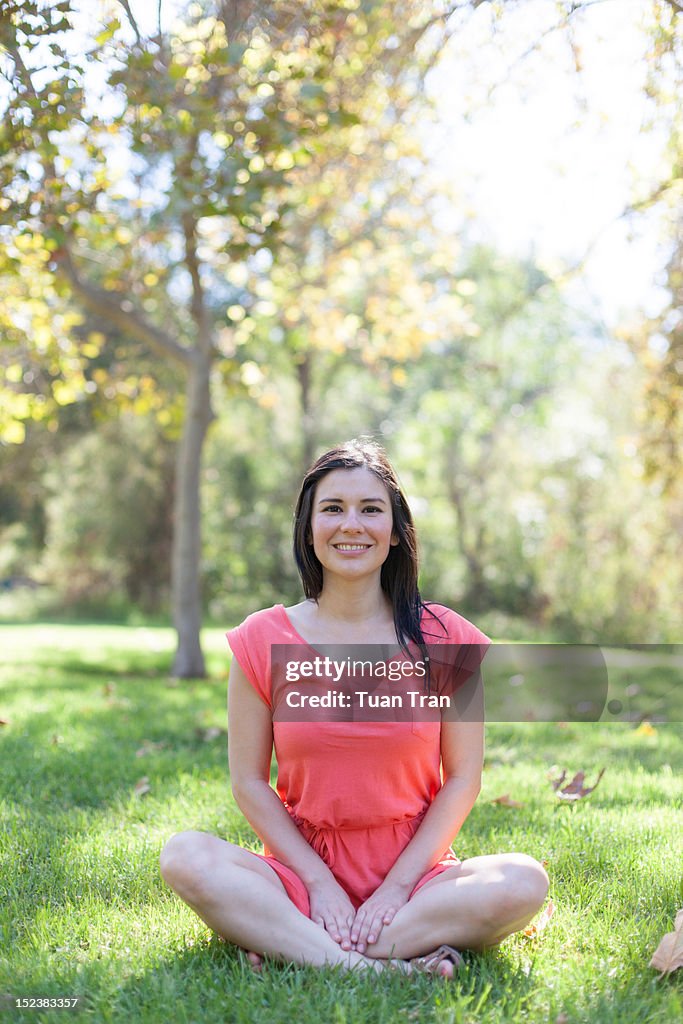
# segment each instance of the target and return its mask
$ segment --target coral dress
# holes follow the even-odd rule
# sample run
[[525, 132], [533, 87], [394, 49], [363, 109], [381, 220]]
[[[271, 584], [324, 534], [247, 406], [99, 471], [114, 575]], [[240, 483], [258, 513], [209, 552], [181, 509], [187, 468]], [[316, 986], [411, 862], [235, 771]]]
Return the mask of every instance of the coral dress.
[[[278, 766], [277, 793], [308, 844], [318, 853], [357, 908], [377, 889], [415, 832], [441, 786], [440, 717], [432, 721], [280, 721], [273, 719], [274, 748]], [[272, 713], [271, 650], [272, 644], [293, 644], [314, 651], [294, 628], [282, 604], [249, 615], [242, 624], [227, 633], [229, 644], [247, 678]], [[467, 620], [445, 606], [429, 603], [429, 612], [423, 613], [422, 628], [427, 644], [489, 644], [489, 639]], [[276, 859], [265, 846], [261, 857], [277, 872], [291, 900], [304, 915], [311, 916], [307, 888], [294, 870]], [[433, 877], [460, 862], [450, 847], [415, 885], [410, 896]]]

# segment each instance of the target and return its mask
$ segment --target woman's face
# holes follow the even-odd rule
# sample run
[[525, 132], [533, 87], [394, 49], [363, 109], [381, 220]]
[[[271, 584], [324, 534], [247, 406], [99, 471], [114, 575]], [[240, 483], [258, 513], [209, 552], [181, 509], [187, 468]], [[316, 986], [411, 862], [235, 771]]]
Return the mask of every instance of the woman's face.
[[389, 553], [389, 548], [399, 542], [393, 528], [393, 516], [390, 493], [384, 483], [366, 466], [352, 469], [339, 469], [331, 471], [318, 482], [313, 499], [310, 528], [314, 551], [322, 566], [324, 578], [331, 573], [349, 579], [359, 578], [379, 572]]

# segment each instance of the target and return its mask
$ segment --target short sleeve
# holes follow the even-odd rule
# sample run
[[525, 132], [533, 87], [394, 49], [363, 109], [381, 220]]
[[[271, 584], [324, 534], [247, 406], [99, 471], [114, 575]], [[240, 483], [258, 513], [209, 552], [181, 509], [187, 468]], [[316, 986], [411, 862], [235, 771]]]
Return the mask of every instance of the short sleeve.
[[233, 654], [248, 680], [264, 703], [272, 711], [271, 688], [270, 653], [271, 636], [264, 623], [258, 620], [259, 613], [255, 613], [238, 626], [228, 631], [226, 635]]
[[431, 603], [427, 605], [428, 615], [423, 618], [423, 632], [429, 651], [435, 685], [438, 693], [452, 695], [463, 688], [470, 680], [476, 678], [491, 641], [487, 635], [463, 616], [446, 606]]
[[448, 607], [429, 602], [426, 606], [429, 616], [423, 616], [422, 626], [425, 639], [428, 644], [436, 643], [481, 645], [487, 648], [491, 643], [490, 638], [471, 622], [461, 615]]

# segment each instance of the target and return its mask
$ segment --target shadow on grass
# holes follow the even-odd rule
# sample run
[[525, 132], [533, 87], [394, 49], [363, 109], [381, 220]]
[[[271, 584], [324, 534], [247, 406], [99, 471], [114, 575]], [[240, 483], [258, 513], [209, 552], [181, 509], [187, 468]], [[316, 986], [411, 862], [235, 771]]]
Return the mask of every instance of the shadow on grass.
[[[138, 653], [131, 657], [128, 652], [116, 652], [101, 661], [91, 661], [68, 655], [61, 658], [57, 652], [52, 656], [32, 658], [30, 664], [32, 669], [38, 669], [63, 672], [73, 676], [97, 677], [131, 679], [140, 676], [159, 679], [168, 679], [172, 665], [172, 654], [160, 655], [157, 651], [148, 654]], [[196, 680], [181, 680], [179, 684], [188, 683]], [[210, 681], [212, 677], [207, 677], [203, 682]], [[21, 670], [17, 665], [17, 673]]]
[[[192, 947], [169, 950], [152, 964], [124, 970], [112, 960], [90, 961], [54, 977], [40, 990], [47, 995], [69, 991], [82, 997], [82, 1010], [76, 1020], [134, 1021], [138, 1024], [156, 1024], [160, 1021], [210, 1024], [226, 1022], [284, 1024], [318, 1024], [329, 1021], [352, 1024], [404, 1020], [434, 1021], [446, 1019], [479, 1019], [481, 1011], [495, 1010], [487, 1021], [507, 1022], [521, 1018], [536, 986], [531, 976], [512, 966], [502, 954], [466, 955], [466, 965], [451, 982], [425, 975], [406, 976], [391, 970], [380, 976], [373, 973], [352, 974], [337, 968], [314, 969], [267, 960], [259, 974], [251, 970], [242, 951], [213, 937]], [[44, 1016], [45, 1022], [64, 1019], [55, 1014]]]

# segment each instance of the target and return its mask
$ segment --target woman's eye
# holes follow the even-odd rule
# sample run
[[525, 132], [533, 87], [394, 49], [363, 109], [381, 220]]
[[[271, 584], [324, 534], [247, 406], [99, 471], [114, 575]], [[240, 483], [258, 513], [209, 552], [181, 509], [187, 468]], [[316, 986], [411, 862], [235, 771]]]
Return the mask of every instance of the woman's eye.
[[381, 512], [382, 510], [377, 507], [371, 506], [369, 506], [364, 509], [365, 512], [373, 512], [371, 513]]
[[335, 512], [340, 510], [340, 507], [336, 505], [331, 505], [329, 506], [324, 508], [323, 511], [326, 512]]

